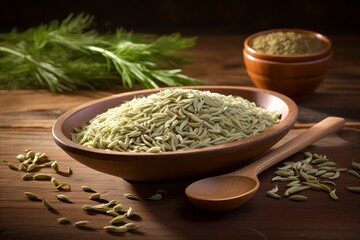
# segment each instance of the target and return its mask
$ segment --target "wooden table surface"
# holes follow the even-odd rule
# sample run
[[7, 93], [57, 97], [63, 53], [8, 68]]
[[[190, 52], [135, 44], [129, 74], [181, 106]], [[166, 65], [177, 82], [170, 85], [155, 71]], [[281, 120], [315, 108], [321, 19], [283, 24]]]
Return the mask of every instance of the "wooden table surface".
[[[294, 202], [287, 199], [274, 200], [265, 195], [275, 184], [271, 180], [278, 165], [267, 170], [259, 176], [261, 184], [259, 190], [251, 200], [239, 208], [232, 211], [221, 213], [207, 212], [196, 208], [189, 203], [184, 194], [184, 189], [191, 182], [185, 182], [154, 184], [132, 184], [119, 178], [98, 172], [79, 163], [64, 153], [52, 140], [51, 129], [53, 123], [62, 113], [80, 104], [116, 93], [112, 91], [105, 92], [80, 91], [67, 94], [52, 94], [44, 90], [22, 90], [12, 91], [0, 90], [0, 158], [18, 164], [16, 156], [28, 149], [47, 153], [50, 159], [57, 160], [62, 169], [72, 166], [73, 174], [68, 177], [56, 174], [50, 169], [42, 169], [40, 173], [52, 173], [57, 179], [71, 183], [71, 191], [59, 193], [49, 181], [21, 181], [23, 173], [11, 170], [4, 164], [0, 164], [0, 239], [188, 239], [360, 239], [360, 194], [349, 192], [345, 186], [360, 186], [360, 179], [345, 172], [336, 181], [336, 190], [339, 200], [334, 202], [325, 191], [309, 191], [303, 193], [310, 198], [305, 202]], [[360, 57], [359, 36], [330, 36], [334, 45], [334, 62], [324, 83], [306, 99], [298, 103], [299, 115], [297, 124], [279, 144], [297, 135], [313, 124], [328, 116], [337, 116], [347, 119], [346, 129], [323, 139], [305, 150], [326, 155], [341, 167], [351, 168], [352, 161], [360, 162]], [[197, 46], [191, 50], [195, 53], [192, 65], [185, 67], [185, 73], [201, 79], [212, 85], [231, 85], [254, 86], [245, 71], [242, 59], [242, 47], [244, 36], [200, 36]], [[133, 222], [139, 227], [136, 231], [119, 234], [109, 234], [102, 229], [112, 218], [104, 214], [86, 214], [80, 207], [86, 204], [94, 205], [98, 203], [88, 198], [90, 194], [81, 190], [82, 185], [88, 185], [101, 194], [103, 200], [119, 200], [125, 208], [132, 207], [135, 214], [128, 222]], [[24, 195], [24, 191], [30, 191], [42, 196], [57, 210], [49, 212], [41, 202], [28, 200]], [[90, 221], [88, 228], [80, 229], [71, 225], [61, 225], [57, 223], [57, 218], [63, 216], [69, 218], [73, 223], [82, 220]], [[157, 189], [165, 189], [167, 193], [162, 200], [156, 201], [147, 200]], [[56, 194], [65, 194], [70, 197], [71, 203], [62, 202], [56, 199]], [[140, 201], [129, 200], [122, 195], [125, 193], [132, 193], [141, 197]], [[287, 159], [293, 161], [302, 160], [302, 154], [298, 153]], [[282, 191], [286, 188], [279, 182]]]

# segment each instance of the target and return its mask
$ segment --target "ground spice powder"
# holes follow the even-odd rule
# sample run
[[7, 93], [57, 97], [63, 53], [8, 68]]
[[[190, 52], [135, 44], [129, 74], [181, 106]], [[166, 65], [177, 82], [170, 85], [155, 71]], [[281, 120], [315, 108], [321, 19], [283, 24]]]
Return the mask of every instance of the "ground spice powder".
[[250, 46], [256, 51], [269, 54], [285, 55], [289, 55], [306, 54], [317, 52], [325, 49], [326, 45], [323, 41], [305, 34], [296, 32], [283, 32], [279, 31], [262, 35], [255, 38], [250, 42]]

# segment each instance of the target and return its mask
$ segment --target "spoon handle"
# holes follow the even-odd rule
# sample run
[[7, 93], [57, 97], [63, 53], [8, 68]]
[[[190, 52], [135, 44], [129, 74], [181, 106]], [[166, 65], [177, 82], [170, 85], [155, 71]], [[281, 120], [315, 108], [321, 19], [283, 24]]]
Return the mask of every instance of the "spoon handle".
[[328, 117], [294, 138], [277, 148], [273, 150], [255, 162], [239, 170], [233, 172], [225, 175], [246, 175], [250, 176], [255, 174], [257, 175], [268, 168], [290, 156], [295, 153], [312, 144], [326, 136], [330, 134], [338, 131], [342, 129], [345, 125], [345, 121], [343, 118], [335, 117]]

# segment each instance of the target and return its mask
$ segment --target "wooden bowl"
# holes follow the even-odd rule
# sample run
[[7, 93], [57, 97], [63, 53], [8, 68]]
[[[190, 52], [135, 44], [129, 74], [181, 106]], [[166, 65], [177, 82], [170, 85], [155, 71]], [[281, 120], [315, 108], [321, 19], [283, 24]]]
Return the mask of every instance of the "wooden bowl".
[[105, 112], [109, 108], [115, 107], [125, 101], [129, 101], [136, 96], [144, 96], [155, 93], [162, 89], [157, 89], [134, 91], [107, 97], [87, 103], [70, 110], [59, 117], [53, 126], [52, 132], [54, 140], [66, 153], [81, 163], [93, 169], [131, 181], [155, 182], [189, 180], [213, 175], [236, 169], [242, 163], [259, 155], [267, 150], [287, 134], [295, 123], [298, 111], [296, 105], [290, 98], [275, 92], [255, 88], [224, 86], [197, 86], [186, 88], [215, 92], [227, 95], [240, 96], [254, 102], [258, 105], [272, 111], [277, 110], [281, 113], [280, 122], [275, 126], [255, 136], [245, 139], [230, 143], [198, 149], [182, 151], [155, 153], [143, 153], [119, 152], [89, 148], [73, 142], [70, 138], [70, 134], [75, 127], [87, 122], [98, 114]]
[[[332, 62], [332, 45], [330, 40], [326, 37], [318, 33], [301, 29], [274, 29], [271, 30], [255, 33], [246, 38], [244, 42], [243, 57], [247, 72], [256, 87], [275, 91], [286, 95], [297, 101], [302, 99], [315, 90], [323, 81]], [[258, 36], [278, 31], [287, 32], [295, 32], [307, 34], [324, 42], [327, 46], [323, 50], [309, 54], [287, 55], [266, 54], [256, 51], [251, 48], [251, 41]]]

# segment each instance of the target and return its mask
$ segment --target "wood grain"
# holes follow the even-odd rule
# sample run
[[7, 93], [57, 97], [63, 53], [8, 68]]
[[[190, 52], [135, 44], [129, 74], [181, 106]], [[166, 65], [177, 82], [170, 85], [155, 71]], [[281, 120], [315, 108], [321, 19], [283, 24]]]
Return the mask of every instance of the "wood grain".
[[[20, 179], [23, 173], [11, 170], [4, 164], [0, 164], [0, 239], [116, 239], [121, 237], [128, 239], [176, 239], [277, 239], [358, 239], [360, 235], [360, 226], [359, 215], [360, 209], [359, 194], [348, 192], [345, 187], [349, 185], [359, 185], [359, 179], [345, 173], [335, 182], [340, 201], [334, 201], [323, 191], [309, 191], [304, 193], [310, 198], [307, 202], [292, 202], [287, 199], [275, 200], [266, 196], [266, 191], [274, 187], [275, 183], [271, 182], [276, 166], [264, 172], [259, 176], [261, 185], [254, 198], [236, 210], [222, 213], [211, 213], [200, 210], [191, 205], [184, 195], [184, 189], [190, 182], [149, 184], [129, 183], [120, 178], [104, 174], [84, 166], [65, 154], [52, 140], [51, 131], [52, 124], [65, 111], [86, 102], [121, 92], [116, 90], [108, 91], [79, 91], [67, 94], [52, 94], [44, 90], [24, 90], [12, 91], [0, 90], [0, 159], [4, 159], [17, 163], [16, 156], [27, 148], [48, 153], [50, 158], [58, 161], [61, 168], [72, 167], [74, 174], [69, 177], [59, 176], [47, 168], [40, 171], [52, 173], [60, 180], [70, 182], [73, 190], [63, 193], [69, 196], [73, 203], [62, 203], [54, 197], [59, 193], [49, 181], [24, 181]], [[359, 36], [330, 36], [334, 44], [334, 63], [324, 83], [311, 95], [303, 101], [298, 103], [299, 111], [298, 124], [281, 142], [287, 141], [315, 123], [330, 115], [346, 118], [348, 128], [338, 134], [334, 134], [305, 149], [326, 155], [342, 167], [350, 167], [352, 161], [360, 161], [360, 137], [359, 130], [360, 118], [359, 104], [360, 100], [360, 50], [358, 46]], [[202, 79], [208, 84], [253, 86], [245, 71], [242, 60], [242, 44], [245, 36], [201, 36], [197, 45], [194, 49], [194, 63], [183, 69], [185, 73]], [[108, 200], [116, 199], [121, 201], [125, 208], [132, 206], [136, 214], [135, 218], [128, 220], [140, 226], [138, 230], [131, 233], [113, 235], [105, 232], [102, 227], [108, 224], [111, 218], [103, 214], [86, 214], [80, 209], [83, 204], [98, 204], [88, 199], [89, 194], [81, 190], [81, 185], [89, 185], [101, 194], [102, 198]], [[45, 197], [56, 208], [57, 212], [50, 212], [39, 202], [30, 201], [22, 194], [26, 191], [31, 191]], [[71, 225], [59, 225], [56, 218], [60, 216], [66, 216], [73, 222], [80, 220], [90, 220], [90, 228], [78, 229]], [[168, 192], [161, 201], [150, 201], [146, 199], [160, 188]], [[142, 201], [130, 201], [122, 195], [129, 192], [141, 196]], [[291, 156], [287, 161], [294, 161], [302, 159], [301, 153]], [[280, 191], [285, 189], [281, 184]]]

